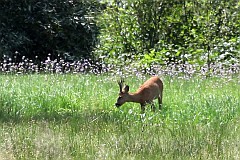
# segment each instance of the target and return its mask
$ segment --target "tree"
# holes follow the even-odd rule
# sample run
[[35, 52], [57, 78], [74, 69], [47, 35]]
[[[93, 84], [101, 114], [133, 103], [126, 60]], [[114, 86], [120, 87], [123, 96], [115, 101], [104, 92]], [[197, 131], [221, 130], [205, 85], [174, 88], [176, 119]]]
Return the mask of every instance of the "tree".
[[99, 17], [98, 24], [102, 30], [99, 36], [100, 43], [95, 51], [96, 54], [101, 57], [107, 63], [123, 64], [121, 65], [131, 64], [134, 60], [141, 64], [166, 64], [173, 63], [178, 64], [193, 63], [201, 65], [207, 64], [209, 65], [217, 62], [228, 61], [232, 63], [236, 62], [239, 57], [238, 53], [240, 39], [239, 35], [240, 19], [239, 8], [240, 10], [240, 4], [238, 0], [219, 0], [215, 1], [211, 0], [203, 0], [199, 1], [191, 0], [127, 0], [123, 1], [115, 0], [108, 5], [106, 10]]
[[0, 29], [0, 35], [1, 39], [0, 44], [0, 56], [6, 55], [11, 58], [17, 61], [21, 61], [22, 55], [30, 59], [35, 59], [44, 60], [48, 56], [54, 59], [60, 57], [66, 58], [75, 57], [92, 58], [92, 49], [97, 42], [98, 28], [95, 23], [95, 16], [102, 7], [100, 3], [96, 0], [87, 1], [85, 0], [75, 0], [71, 1], [67, 0], [60, 1], [56, 0], [27, 0], [23, 1], [19, 0], [18, 1], [12, 0], [0, 0], [0, 12], [1, 16], [0, 21], [1, 24]]

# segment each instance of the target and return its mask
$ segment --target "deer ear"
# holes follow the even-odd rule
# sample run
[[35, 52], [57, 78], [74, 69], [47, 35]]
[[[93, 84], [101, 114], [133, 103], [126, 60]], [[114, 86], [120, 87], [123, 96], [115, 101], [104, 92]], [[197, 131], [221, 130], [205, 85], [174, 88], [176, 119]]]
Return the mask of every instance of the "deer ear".
[[124, 88], [124, 92], [126, 93], [129, 92], [129, 86], [127, 84]]

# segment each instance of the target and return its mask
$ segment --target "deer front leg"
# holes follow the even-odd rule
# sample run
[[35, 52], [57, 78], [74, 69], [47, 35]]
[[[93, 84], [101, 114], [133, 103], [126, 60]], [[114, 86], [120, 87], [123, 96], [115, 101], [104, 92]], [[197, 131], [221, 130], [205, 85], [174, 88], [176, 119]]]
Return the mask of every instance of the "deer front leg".
[[151, 108], [152, 112], [155, 112], [156, 108], [154, 104], [154, 102], [149, 103], [151, 104]]
[[141, 113], [143, 114], [145, 111], [145, 103], [141, 103]]

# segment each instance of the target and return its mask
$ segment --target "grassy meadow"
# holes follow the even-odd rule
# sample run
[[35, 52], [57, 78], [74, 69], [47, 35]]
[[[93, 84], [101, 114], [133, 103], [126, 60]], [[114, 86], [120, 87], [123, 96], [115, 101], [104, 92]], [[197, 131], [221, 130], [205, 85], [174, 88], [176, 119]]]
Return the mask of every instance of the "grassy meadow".
[[[240, 84], [239, 77], [223, 78], [216, 77], [204, 78], [197, 76], [187, 79], [178, 77], [162, 76], [164, 84], [163, 107], [162, 111], [151, 112], [150, 106], [147, 107], [145, 114], [140, 115], [140, 104], [126, 103], [119, 109], [114, 106], [117, 98], [119, 89], [116, 82], [119, 77], [107, 75], [75, 74], [31, 74], [29, 75], [0, 75], [0, 123], [1, 127], [0, 134], [0, 159], [7, 160], [24, 159], [28, 160], [35, 159], [55, 160], [86, 159], [114, 159], [118, 160], [125, 159], [129, 160], [142, 159], [157, 160], [164, 159], [240, 159]], [[132, 76], [124, 79], [130, 86], [130, 92], [135, 91], [149, 76], [138, 77]]]

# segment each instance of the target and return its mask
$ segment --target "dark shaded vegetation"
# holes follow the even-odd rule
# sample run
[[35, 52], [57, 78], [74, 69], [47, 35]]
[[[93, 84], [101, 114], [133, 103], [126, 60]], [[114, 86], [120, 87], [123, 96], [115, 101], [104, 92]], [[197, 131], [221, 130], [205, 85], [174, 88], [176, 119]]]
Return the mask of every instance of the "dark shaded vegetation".
[[25, 1], [1, 0], [0, 5], [1, 23], [0, 30], [1, 43], [0, 44], [0, 57], [6, 59], [11, 58], [11, 61], [16, 62], [23, 61], [26, 59], [30, 59], [36, 62], [43, 61], [48, 57], [53, 60], [63, 58], [69, 61], [75, 57], [92, 58], [92, 50], [97, 40], [97, 35], [99, 34], [99, 30], [96, 25], [94, 17], [103, 6], [98, 2], [94, 0], [89, 1], [81, 0], [67, 1], [69, 0], [60, 1], [56, 0], [52, 1], [46, 0], [29, 0]]

